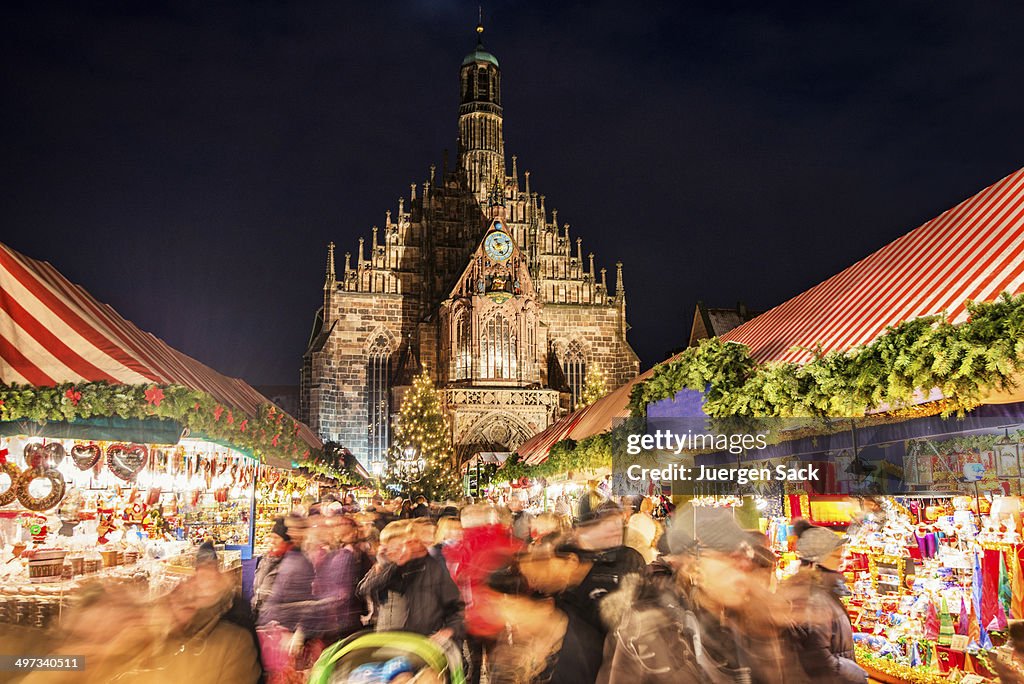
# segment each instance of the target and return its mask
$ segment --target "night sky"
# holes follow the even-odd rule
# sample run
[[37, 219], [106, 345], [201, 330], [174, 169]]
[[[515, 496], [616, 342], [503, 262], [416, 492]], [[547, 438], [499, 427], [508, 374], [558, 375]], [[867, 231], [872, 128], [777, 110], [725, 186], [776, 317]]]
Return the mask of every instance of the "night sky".
[[[1019, 3], [945, 2], [688, 3], [485, 2], [485, 43], [502, 65], [506, 148], [558, 216], [613, 275], [616, 259], [624, 262], [631, 341], [646, 368], [686, 341], [696, 300], [719, 306], [771, 308], [1024, 165], [1024, 10]], [[7, 3], [0, 41], [2, 88], [0, 240], [31, 257], [43, 258], [144, 329], [220, 371], [257, 384], [297, 384], [301, 358], [322, 293], [327, 241], [354, 253], [358, 240], [441, 161], [444, 147], [455, 151], [459, 65], [475, 44], [476, 2], [147, 2]]]

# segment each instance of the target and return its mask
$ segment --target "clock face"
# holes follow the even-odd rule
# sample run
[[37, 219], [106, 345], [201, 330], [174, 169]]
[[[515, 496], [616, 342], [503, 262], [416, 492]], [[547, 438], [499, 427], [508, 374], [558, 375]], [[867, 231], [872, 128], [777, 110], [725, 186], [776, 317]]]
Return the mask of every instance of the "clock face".
[[499, 231], [493, 231], [485, 239], [484, 244], [485, 254], [494, 261], [501, 262], [506, 260], [512, 255], [513, 245], [511, 237], [506, 233]]

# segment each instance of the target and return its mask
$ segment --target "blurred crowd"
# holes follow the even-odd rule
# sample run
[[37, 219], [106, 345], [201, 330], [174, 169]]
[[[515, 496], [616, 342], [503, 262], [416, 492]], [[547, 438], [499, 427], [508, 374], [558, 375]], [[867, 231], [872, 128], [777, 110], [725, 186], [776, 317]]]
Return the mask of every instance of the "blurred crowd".
[[[590, 493], [575, 508], [532, 514], [526, 497], [514, 495], [499, 504], [469, 500], [443, 503], [375, 498], [362, 508], [352, 499], [311, 503], [274, 522], [271, 548], [257, 564], [251, 599], [246, 601], [218, 569], [212, 546], [199, 550], [196, 574], [155, 605], [119, 593], [85, 601], [64, 622], [59, 651], [86, 655], [95, 679], [67, 677], [66, 681], [302, 682], [325, 647], [363, 630], [414, 632], [460, 653], [467, 681], [476, 684], [577, 683], [581, 684], [714, 683], [866, 682], [866, 674], [854, 661], [852, 630], [841, 600], [846, 590], [840, 569], [844, 539], [830, 530], [802, 524], [796, 546], [802, 569], [783, 583], [776, 582], [776, 558], [762, 533], [740, 528], [729, 509], [683, 506], [664, 521], [654, 515], [656, 502], [646, 498], [615, 500]], [[64, 681], [59, 673], [35, 673], [24, 681]]]

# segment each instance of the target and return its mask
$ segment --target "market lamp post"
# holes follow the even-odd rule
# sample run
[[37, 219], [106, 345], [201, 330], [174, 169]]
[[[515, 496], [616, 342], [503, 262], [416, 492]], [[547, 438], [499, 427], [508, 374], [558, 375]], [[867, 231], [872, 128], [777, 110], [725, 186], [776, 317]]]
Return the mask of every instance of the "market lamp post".
[[425, 472], [425, 468], [426, 464], [425, 459], [417, 454], [417, 450], [413, 447], [409, 446], [401, 452], [400, 456], [396, 462], [400, 477], [403, 481], [410, 484], [415, 483], [422, 479]]

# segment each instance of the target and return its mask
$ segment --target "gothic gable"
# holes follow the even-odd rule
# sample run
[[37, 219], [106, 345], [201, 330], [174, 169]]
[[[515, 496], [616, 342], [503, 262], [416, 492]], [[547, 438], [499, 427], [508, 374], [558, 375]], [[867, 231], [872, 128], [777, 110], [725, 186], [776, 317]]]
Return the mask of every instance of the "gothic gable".
[[503, 219], [495, 218], [490, 223], [466, 267], [449, 294], [451, 300], [473, 297], [485, 297], [498, 306], [513, 298], [536, 302], [537, 296], [529, 271], [529, 261], [508, 231]]

